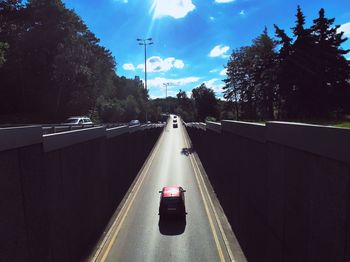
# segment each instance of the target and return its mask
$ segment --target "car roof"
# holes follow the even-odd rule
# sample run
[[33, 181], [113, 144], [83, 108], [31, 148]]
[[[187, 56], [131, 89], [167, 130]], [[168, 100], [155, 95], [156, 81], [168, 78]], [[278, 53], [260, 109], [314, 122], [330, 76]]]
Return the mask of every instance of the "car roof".
[[178, 186], [165, 186], [167, 187], [163, 187], [163, 197], [179, 197], [180, 195], [180, 187]]
[[89, 119], [89, 117], [83, 116], [74, 116], [67, 118], [70, 119], [77, 119], [84, 118], [87, 119], [85, 118]]

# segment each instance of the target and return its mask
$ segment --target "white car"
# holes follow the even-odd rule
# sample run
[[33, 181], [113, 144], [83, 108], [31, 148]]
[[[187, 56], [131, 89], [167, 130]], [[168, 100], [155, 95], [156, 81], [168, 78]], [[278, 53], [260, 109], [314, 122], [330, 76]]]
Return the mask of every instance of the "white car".
[[69, 125], [92, 125], [93, 123], [90, 118], [82, 116], [83, 117], [70, 117], [62, 124]]
[[131, 120], [128, 125], [131, 126], [135, 126], [140, 125], [140, 121], [138, 120]]

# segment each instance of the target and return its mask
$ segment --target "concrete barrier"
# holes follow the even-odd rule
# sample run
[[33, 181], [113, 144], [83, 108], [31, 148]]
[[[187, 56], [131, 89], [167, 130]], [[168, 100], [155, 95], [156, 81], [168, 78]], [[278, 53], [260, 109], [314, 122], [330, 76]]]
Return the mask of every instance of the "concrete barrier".
[[295, 123], [269, 122], [265, 125], [233, 121], [223, 121], [219, 123], [207, 122], [205, 128], [196, 123], [186, 125], [194, 147], [198, 153], [228, 218], [249, 261], [350, 261], [350, 223], [349, 219], [350, 209], [349, 201], [350, 149], [350, 130], [346, 129], [301, 124]]
[[0, 193], [0, 206], [1, 210], [0, 223], [0, 261], [78, 261], [83, 260], [100, 236], [102, 232], [148, 155], [162, 130], [161, 125], [147, 125], [132, 130], [127, 127], [119, 127], [106, 130], [104, 127], [99, 127], [47, 135], [43, 136], [41, 127], [8, 128], [0, 129], [0, 168], [1, 172]]

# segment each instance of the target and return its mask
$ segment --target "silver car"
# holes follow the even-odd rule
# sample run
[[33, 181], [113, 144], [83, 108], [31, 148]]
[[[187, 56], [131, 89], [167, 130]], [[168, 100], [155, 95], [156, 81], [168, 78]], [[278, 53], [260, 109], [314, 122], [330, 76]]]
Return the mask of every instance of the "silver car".
[[92, 125], [93, 123], [90, 118], [84, 116], [78, 117], [78, 116], [76, 117], [70, 117], [62, 124], [69, 125]]

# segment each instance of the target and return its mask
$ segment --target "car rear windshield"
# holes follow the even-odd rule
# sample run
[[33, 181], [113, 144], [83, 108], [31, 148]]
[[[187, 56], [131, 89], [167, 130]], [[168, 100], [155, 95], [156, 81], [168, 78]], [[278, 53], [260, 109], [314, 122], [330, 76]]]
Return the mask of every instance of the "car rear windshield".
[[164, 203], [167, 204], [177, 204], [181, 203], [181, 199], [178, 197], [167, 197], [163, 198]]

